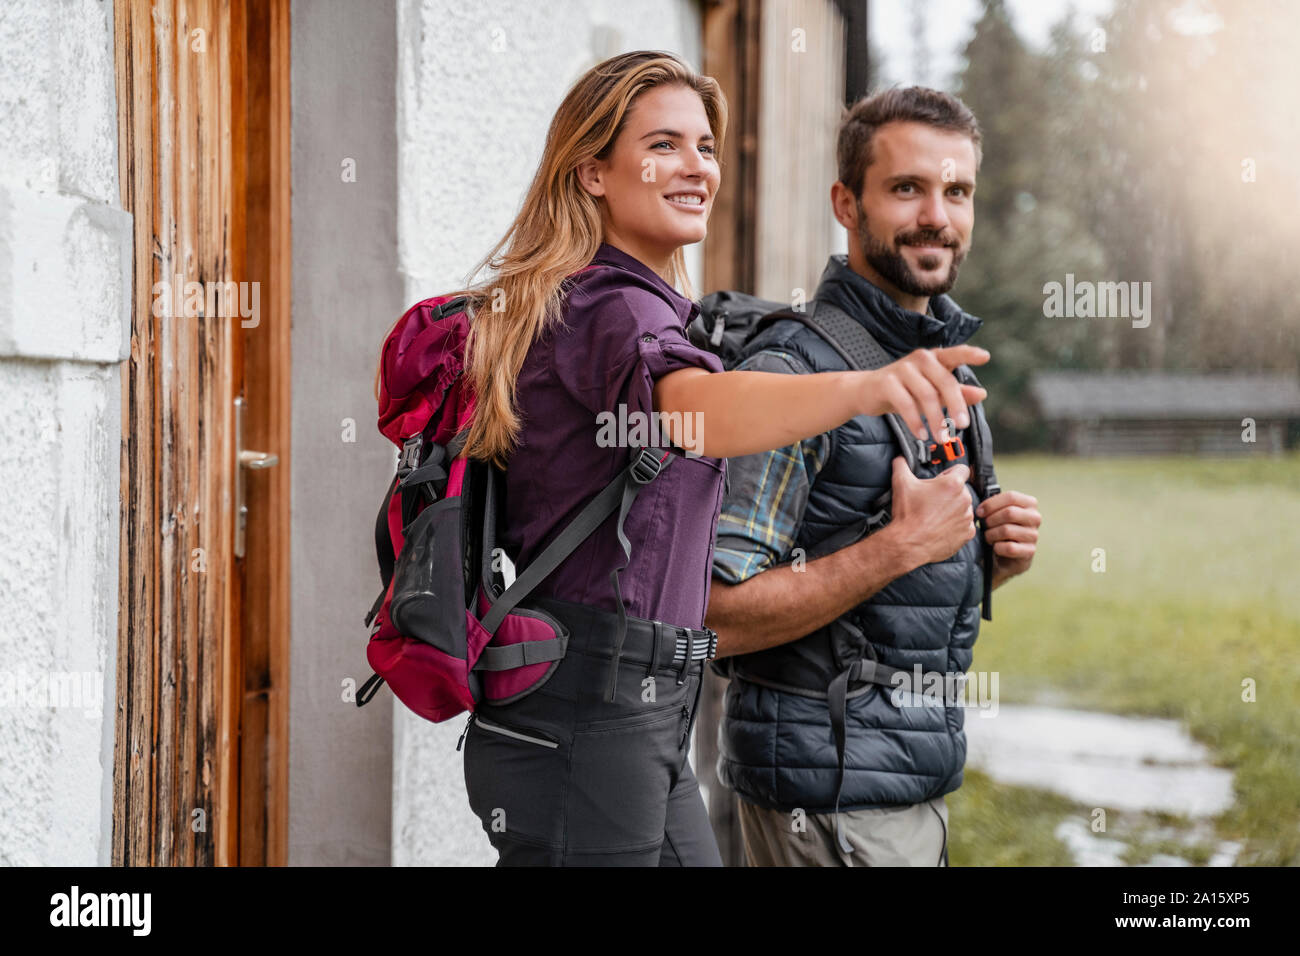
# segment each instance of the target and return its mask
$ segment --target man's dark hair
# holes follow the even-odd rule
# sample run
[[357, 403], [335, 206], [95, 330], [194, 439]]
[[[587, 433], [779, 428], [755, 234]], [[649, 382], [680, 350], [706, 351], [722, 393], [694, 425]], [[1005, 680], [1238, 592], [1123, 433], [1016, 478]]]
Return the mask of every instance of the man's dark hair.
[[860, 195], [864, 183], [866, 170], [873, 160], [872, 141], [877, 130], [889, 122], [915, 122], [970, 136], [973, 142], [977, 171], [982, 159], [982, 133], [973, 112], [958, 98], [944, 92], [924, 87], [913, 86], [904, 88], [891, 88], [862, 98], [846, 111], [839, 126], [837, 142], [838, 179], [851, 189], [855, 195]]

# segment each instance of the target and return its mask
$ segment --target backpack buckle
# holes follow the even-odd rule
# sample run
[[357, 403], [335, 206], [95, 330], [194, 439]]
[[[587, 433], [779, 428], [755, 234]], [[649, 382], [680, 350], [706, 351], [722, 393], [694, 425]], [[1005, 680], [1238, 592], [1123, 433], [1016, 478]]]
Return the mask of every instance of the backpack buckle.
[[[957, 460], [965, 455], [964, 445], [960, 437], [955, 436], [948, 441], [942, 444], [935, 442], [930, 443], [928, 451], [929, 463], [936, 466]], [[940, 456], [940, 448], [943, 452], [943, 457]]]
[[400, 479], [404, 479], [408, 474], [419, 466], [420, 456], [423, 445], [423, 434], [416, 434], [403, 443], [398, 463], [397, 472]]
[[874, 533], [889, 524], [891, 519], [891, 511], [890, 507], [886, 506], [873, 513], [868, 515], [865, 530], [867, 535]]
[[643, 485], [653, 481], [662, 470], [669, 453], [664, 453], [663, 458], [656, 458], [654, 450], [647, 448], [641, 448], [632, 462], [631, 475], [634, 481]]

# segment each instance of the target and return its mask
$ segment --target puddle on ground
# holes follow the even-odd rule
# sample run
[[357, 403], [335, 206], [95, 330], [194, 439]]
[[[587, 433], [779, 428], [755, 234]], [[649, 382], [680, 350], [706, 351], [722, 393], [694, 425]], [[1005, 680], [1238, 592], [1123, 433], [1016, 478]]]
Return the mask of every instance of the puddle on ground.
[[1211, 765], [1209, 750], [1189, 736], [1181, 723], [1175, 720], [1126, 717], [1097, 712], [1004, 704], [990, 717], [991, 711], [966, 710], [968, 762], [1001, 783], [1049, 789], [1086, 806], [1133, 812], [1163, 811], [1193, 818], [1215, 816], [1233, 804], [1232, 772]]
[[[1051, 790], [1087, 807], [1101, 807], [1112, 813], [1170, 812], [1197, 822], [1195, 831], [1163, 830], [1141, 836], [1170, 839], [1189, 847], [1197, 844], [1213, 846], [1208, 866], [1231, 866], [1242, 848], [1237, 843], [1215, 841], [1206, 830], [1207, 819], [1225, 811], [1233, 802], [1232, 772], [1211, 765], [1211, 752], [1192, 738], [1176, 720], [1127, 717], [1097, 712], [1038, 706], [1000, 705], [993, 717], [973, 708], [966, 713], [968, 763], [1000, 783]], [[1129, 842], [1092, 832], [1087, 820], [1066, 819], [1055, 829], [1055, 836], [1069, 848], [1077, 864], [1084, 866], [1120, 866]], [[1189, 860], [1165, 853], [1155, 853], [1144, 866], [1187, 866]]]
[[[1087, 822], [1076, 818], [1069, 818], [1061, 822], [1054, 831], [1055, 837], [1067, 846], [1077, 866], [1125, 866], [1123, 857], [1130, 844], [1124, 840], [1092, 832]], [[1233, 865], [1242, 848], [1242, 844], [1230, 841], [1219, 842], [1209, 833], [1182, 831], [1170, 828], [1160, 828], [1154, 831], [1133, 831], [1134, 839], [1163, 840], [1179, 843], [1191, 850], [1208, 846], [1213, 848], [1205, 865], [1209, 867], [1228, 867]], [[1137, 865], [1147, 867], [1170, 866], [1182, 867], [1194, 865], [1187, 858], [1166, 853], [1153, 853], [1146, 862]]]

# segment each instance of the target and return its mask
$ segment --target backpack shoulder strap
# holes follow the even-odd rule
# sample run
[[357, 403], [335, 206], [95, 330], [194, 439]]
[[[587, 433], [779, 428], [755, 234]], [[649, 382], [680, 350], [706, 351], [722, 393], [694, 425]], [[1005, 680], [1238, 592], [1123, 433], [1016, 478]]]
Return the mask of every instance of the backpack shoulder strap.
[[841, 356], [852, 369], [876, 369], [888, 364], [894, 360], [863, 325], [836, 306], [826, 300], [815, 300], [812, 311], [795, 314], [803, 323], [819, 333]]
[[[824, 300], [815, 300], [812, 311], [783, 310], [773, 315], [779, 318], [793, 318], [817, 333], [841, 358], [851, 370], [874, 370], [889, 364], [895, 360], [862, 324], [834, 305]], [[912, 434], [900, 415], [890, 412], [885, 418], [911, 471], [915, 474], [921, 462], [925, 460], [924, 442]]]
[[[969, 451], [974, 482], [981, 501], [1000, 493], [1001, 489], [994, 470], [991, 431], [982, 402], [971, 408], [970, 446]], [[982, 616], [984, 620], [991, 620], [991, 599], [994, 558], [992, 547], [984, 537], [984, 521], [980, 522], [984, 571], [983, 575]], [[964, 365], [956, 369], [957, 378], [964, 384], [979, 385], [978, 379], [970, 368]]]
[[[971, 472], [975, 477], [975, 483], [982, 499], [1000, 492], [993, 463], [993, 455], [991, 431], [982, 402], [971, 408], [970, 451], [972, 462]], [[954, 371], [961, 384], [981, 386], [975, 374], [967, 365], [961, 365]]]

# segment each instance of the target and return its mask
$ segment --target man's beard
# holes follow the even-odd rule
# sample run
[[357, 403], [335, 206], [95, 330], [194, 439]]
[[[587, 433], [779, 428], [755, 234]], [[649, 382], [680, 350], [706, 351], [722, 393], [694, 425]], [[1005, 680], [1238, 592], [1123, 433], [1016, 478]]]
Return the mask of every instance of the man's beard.
[[865, 261], [883, 278], [907, 295], [931, 297], [947, 293], [956, 283], [960, 266], [969, 249], [962, 249], [955, 242], [951, 245], [952, 259], [947, 276], [936, 280], [923, 280], [916, 275], [900, 250], [903, 245], [932, 241], [943, 241], [943, 231], [922, 230], [897, 236], [894, 245], [879, 241], [870, 233], [866, 214], [859, 200], [858, 206], [859, 216], [858, 235]]

